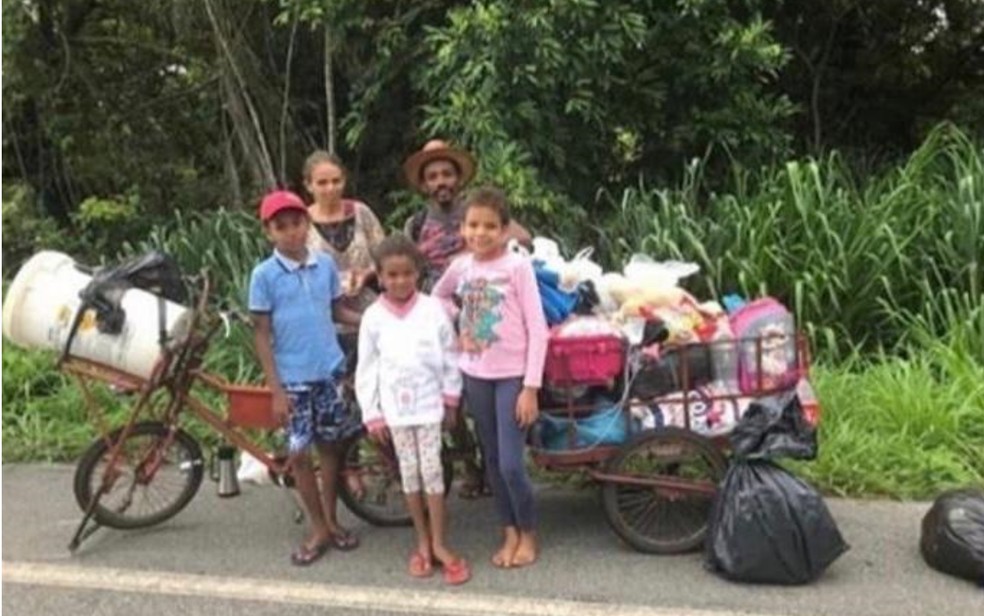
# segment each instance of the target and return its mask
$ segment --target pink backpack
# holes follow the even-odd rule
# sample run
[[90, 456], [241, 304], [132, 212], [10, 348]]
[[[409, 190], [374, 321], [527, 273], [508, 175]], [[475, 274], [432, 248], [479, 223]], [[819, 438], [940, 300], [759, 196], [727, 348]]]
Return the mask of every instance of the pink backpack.
[[747, 303], [731, 315], [730, 322], [738, 347], [738, 373], [739, 387], [742, 393], [754, 394], [793, 387], [801, 377], [797, 355], [796, 334], [793, 316], [779, 301], [769, 296]]

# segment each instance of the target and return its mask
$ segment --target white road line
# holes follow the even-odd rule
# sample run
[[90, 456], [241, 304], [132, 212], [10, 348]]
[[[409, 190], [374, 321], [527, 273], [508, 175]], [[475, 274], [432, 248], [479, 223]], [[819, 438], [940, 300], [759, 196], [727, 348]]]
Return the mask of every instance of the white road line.
[[381, 587], [304, 583], [277, 580], [186, 574], [158, 571], [139, 571], [97, 567], [86, 567], [14, 561], [2, 563], [2, 580], [4, 584], [19, 584], [76, 589], [117, 591], [157, 595], [177, 595], [194, 597], [316, 606], [387, 612], [461, 615], [544, 616], [739, 616], [740, 612], [657, 608], [639, 605], [611, 604], [557, 600], [544, 600], [516, 596], [466, 593], [460, 588], [443, 592]]

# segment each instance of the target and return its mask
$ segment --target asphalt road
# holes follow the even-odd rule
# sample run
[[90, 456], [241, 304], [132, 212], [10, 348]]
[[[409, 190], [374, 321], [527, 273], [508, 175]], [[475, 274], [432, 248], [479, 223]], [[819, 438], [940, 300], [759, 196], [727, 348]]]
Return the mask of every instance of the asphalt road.
[[727, 582], [703, 570], [700, 554], [661, 557], [639, 554], [620, 544], [606, 524], [596, 492], [546, 486], [538, 488], [543, 555], [533, 568], [501, 571], [487, 563], [498, 538], [489, 500], [469, 502], [452, 497], [452, 541], [473, 563], [474, 579], [464, 587], [449, 589], [437, 577], [420, 582], [405, 574], [405, 560], [413, 541], [409, 530], [370, 527], [344, 512], [342, 522], [362, 535], [363, 546], [353, 553], [331, 553], [308, 569], [290, 566], [287, 555], [304, 533], [293, 521], [294, 505], [290, 493], [275, 487], [243, 486], [242, 496], [221, 500], [208, 480], [186, 510], [158, 527], [130, 532], [100, 529], [73, 555], [65, 548], [80, 516], [71, 493], [71, 466], [3, 465], [3, 609], [11, 614], [166, 614], [222, 616], [247, 610], [254, 614], [374, 613], [547, 614], [686, 614], [712, 616], [741, 613], [804, 615], [984, 615], [984, 590], [928, 569], [918, 554], [919, 523], [929, 504], [832, 500], [828, 502], [851, 549], [813, 585], [798, 587], [748, 586]]

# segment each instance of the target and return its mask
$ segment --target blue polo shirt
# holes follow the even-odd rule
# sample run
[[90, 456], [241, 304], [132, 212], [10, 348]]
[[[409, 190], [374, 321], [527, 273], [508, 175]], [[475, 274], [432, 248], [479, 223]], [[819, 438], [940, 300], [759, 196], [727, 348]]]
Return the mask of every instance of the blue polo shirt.
[[332, 302], [341, 295], [341, 288], [335, 263], [329, 255], [309, 251], [306, 261], [301, 263], [288, 258], [275, 250], [273, 255], [254, 268], [251, 276], [248, 305], [251, 312], [270, 314], [273, 353], [278, 375], [282, 383], [299, 383], [331, 379], [340, 369], [344, 360], [332, 318]]

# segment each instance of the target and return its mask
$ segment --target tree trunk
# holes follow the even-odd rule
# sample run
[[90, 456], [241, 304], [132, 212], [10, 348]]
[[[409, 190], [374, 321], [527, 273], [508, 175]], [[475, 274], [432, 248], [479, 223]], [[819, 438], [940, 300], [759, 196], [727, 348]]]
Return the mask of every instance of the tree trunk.
[[332, 40], [329, 24], [326, 24], [324, 30], [324, 52], [325, 56], [324, 63], [325, 91], [327, 123], [327, 132], [326, 136], [328, 153], [336, 154], [336, 114], [333, 83], [332, 58]]

